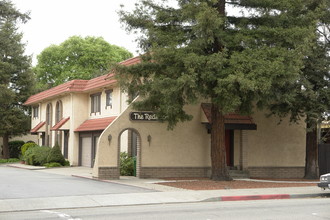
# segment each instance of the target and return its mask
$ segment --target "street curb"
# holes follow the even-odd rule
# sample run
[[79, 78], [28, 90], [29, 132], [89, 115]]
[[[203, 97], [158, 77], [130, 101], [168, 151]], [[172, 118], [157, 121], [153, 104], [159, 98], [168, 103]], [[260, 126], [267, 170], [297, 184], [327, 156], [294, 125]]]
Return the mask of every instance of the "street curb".
[[8, 164], [5, 166], [16, 168], [28, 170], [40, 170], [47, 169], [46, 167], [40, 166], [35, 166], [35, 168], [33, 167], [29, 167], [17, 166], [13, 164]]
[[287, 194], [280, 194], [260, 195], [247, 195], [233, 196], [229, 196], [215, 197], [203, 200], [202, 201], [202, 202], [206, 202], [225, 201], [235, 201], [254, 200], [262, 200], [281, 199], [288, 199], [307, 198], [327, 197], [329, 197], [330, 195], [330, 194], [326, 193], [322, 193], [318, 194], [291, 194], [293, 195]]

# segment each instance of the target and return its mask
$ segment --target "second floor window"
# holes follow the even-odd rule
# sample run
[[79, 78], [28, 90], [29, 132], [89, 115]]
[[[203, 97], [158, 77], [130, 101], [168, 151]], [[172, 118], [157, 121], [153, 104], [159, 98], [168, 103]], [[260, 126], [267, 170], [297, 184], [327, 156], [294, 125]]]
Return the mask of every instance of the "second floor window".
[[113, 105], [112, 100], [113, 102], [112, 98], [112, 94], [113, 90], [107, 90], [106, 92], [105, 90], [106, 96], [106, 108], [108, 105], [111, 109], [112, 107], [112, 103]]
[[93, 113], [100, 112], [101, 106], [101, 93], [95, 93], [97, 94], [93, 94], [89, 97], [91, 97], [91, 113]]
[[34, 118], [38, 118], [39, 114], [39, 106], [34, 106], [33, 109], [33, 116]]
[[59, 100], [56, 104], [55, 120], [56, 124], [57, 123], [62, 119], [63, 111], [62, 113], [63, 108], [61, 100], [60, 102]]

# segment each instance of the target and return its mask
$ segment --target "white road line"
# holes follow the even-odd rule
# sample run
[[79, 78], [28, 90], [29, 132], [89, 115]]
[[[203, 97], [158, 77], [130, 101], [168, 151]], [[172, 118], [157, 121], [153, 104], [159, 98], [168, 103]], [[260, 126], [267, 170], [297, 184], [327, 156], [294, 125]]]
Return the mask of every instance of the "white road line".
[[41, 212], [43, 212], [57, 215], [58, 217], [67, 219], [68, 220], [83, 220], [80, 218], [74, 218], [67, 214], [53, 211], [47, 210], [41, 210]]

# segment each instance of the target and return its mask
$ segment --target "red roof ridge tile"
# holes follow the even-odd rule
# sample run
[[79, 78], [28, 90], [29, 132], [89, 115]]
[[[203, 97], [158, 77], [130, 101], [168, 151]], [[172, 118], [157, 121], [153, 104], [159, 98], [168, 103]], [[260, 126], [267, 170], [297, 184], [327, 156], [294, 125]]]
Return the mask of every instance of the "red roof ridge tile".
[[[34, 95], [30, 96], [24, 104], [25, 105], [30, 105], [35, 104], [45, 99], [49, 99], [62, 94], [69, 92], [87, 92], [95, 89], [104, 87], [112, 85], [116, 83], [118, 81], [114, 78], [115, 74], [112, 72], [93, 78], [89, 80], [75, 79], [64, 83], [54, 87], [41, 92]], [[120, 64], [129, 66], [140, 62], [141, 60], [139, 56], [138, 56], [123, 61], [118, 64]]]

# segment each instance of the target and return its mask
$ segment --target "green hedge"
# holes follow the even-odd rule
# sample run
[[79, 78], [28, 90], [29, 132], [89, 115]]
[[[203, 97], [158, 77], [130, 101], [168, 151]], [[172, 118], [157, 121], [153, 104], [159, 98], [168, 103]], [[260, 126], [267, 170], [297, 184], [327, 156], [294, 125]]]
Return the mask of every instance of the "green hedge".
[[61, 152], [60, 148], [57, 144], [52, 148], [45, 146], [39, 146], [35, 144], [31, 144], [27, 145], [25, 143], [22, 148], [22, 154], [24, 153], [23, 159], [28, 165], [41, 166], [51, 167], [66, 166], [70, 166], [70, 164], [68, 160], [67, 162]]
[[59, 146], [57, 143], [51, 150], [47, 158], [47, 163], [58, 163], [64, 166], [66, 162], [64, 156], [63, 156]]
[[25, 154], [26, 156], [26, 161], [27, 161], [29, 165], [40, 166], [41, 166], [47, 162], [47, 158], [51, 150], [51, 148], [46, 146], [34, 146], [36, 147], [31, 147], [27, 150]]
[[24, 141], [16, 140], [17, 141], [12, 141], [8, 142], [9, 152], [10, 158], [19, 158], [21, 154], [21, 148], [25, 143]]
[[25, 156], [25, 152], [31, 147], [38, 146], [38, 145], [32, 142], [27, 142], [29, 143], [25, 143], [21, 148], [21, 154], [24, 159]]

